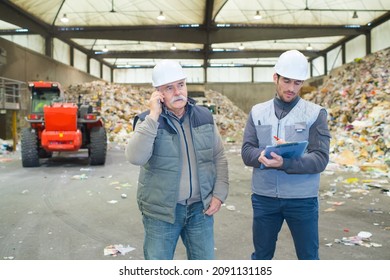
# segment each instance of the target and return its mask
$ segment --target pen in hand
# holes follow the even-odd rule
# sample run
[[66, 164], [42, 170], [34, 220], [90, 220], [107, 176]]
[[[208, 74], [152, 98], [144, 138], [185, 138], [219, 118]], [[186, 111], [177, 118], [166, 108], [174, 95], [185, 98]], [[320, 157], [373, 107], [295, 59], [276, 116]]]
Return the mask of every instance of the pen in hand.
[[278, 145], [286, 143], [286, 141], [276, 136], [273, 136], [273, 138], [277, 141], [276, 144]]

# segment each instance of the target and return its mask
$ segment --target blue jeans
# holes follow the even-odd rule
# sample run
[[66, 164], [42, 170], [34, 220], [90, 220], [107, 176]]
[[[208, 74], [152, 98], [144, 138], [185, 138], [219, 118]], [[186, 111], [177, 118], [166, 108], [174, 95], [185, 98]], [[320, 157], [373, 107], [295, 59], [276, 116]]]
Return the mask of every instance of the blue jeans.
[[318, 248], [319, 250], [318, 221], [318, 198], [290, 199], [284, 199], [267, 197], [254, 194], [252, 196], [253, 218], [253, 241], [255, 250], [251, 258], [261, 260], [269, 260], [273, 258], [279, 232], [285, 219], [292, 235], [297, 257], [301, 260], [315, 260], [319, 259]]
[[178, 239], [181, 238], [186, 249], [188, 260], [209, 260], [214, 259], [214, 236], [213, 227], [214, 221], [213, 216], [203, 215], [203, 205], [201, 201], [190, 205], [185, 205], [177, 204], [176, 209], [176, 218], [174, 224], [169, 223], [143, 215], [143, 221], [145, 233], [144, 246], [144, 256], [146, 260], [172, 260], [174, 255]]

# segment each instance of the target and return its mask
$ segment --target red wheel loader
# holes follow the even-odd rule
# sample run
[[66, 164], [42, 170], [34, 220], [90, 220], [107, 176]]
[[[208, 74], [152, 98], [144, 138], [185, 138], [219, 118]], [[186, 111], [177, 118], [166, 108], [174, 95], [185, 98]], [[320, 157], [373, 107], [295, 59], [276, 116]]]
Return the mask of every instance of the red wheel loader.
[[59, 83], [47, 81], [35, 81], [28, 84], [31, 95], [31, 110], [26, 119], [29, 123], [31, 127], [22, 129], [21, 138], [21, 147], [22, 163], [23, 167], [36, 167], [40, 166], [40, 159], [53, 157], [53, 152], [74, 152], [83, 149], [88, 149], [89, 165], [105, 165], [107, 146], [107, 137], [102, 118], [98, 114], [93, 111], [92, 105], [80, 104], [80, 100], [76, 103], [64, 101], [64, 94]]

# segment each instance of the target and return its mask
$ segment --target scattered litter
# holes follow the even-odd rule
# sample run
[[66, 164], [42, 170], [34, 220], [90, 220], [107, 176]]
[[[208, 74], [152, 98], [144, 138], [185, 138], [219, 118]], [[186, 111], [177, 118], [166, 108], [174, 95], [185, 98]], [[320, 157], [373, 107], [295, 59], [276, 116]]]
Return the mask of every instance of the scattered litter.
[[390, 182], [386, 179], [365, 179], [361, 181], [364, 183], [368, 183], [383, 184], [387, 184]]
[[82, 174], [80, 175], [76, 175], [72, 176], [72, 179], [77, 180], [81, 180], [88, 179], [88, 176], [86, 174]]
[[382, 210], [374, 209], [368, 209], [369, 212], [377, 214], [383, 214], [383, 211]]
[[120, 183], [117, 181], [113, 182], [112, 182], [108, 185], [118, 185]]
[[330, 204], [336, 206], [340, 206], [346, 203], [344, 202], [335, 202], [327, 201], [327, 204]]
[[121, 194], [122, 199], [123, 198], [127, 198], [127, 195], [125, 194]]
[[115, 204], [119, 202], [116, 200], [109, 200], [111, 201], [106, 201], [110, 204]]
[[25, 194], [29, 193], [29, 190], [25, 189], [27, 190], [23, 190], [21, 193], [21, 194]]
[[334, 195], [336, 192], [336, 188], [332, 188], [332, 189], [325, 192], [321, 194], [321, 197], [330, 197], [334, 196]]
[[347, 184], [351, 184], [359, 182], [359, 179], [357, 178], [348, 178], [343, 181], [343, 182]]
[[236, 210], [236, 207], [233, 205], [227, 205], [226, 208], [227, 210], [234, 211]]
[[369, 239], [372, 235], [370, 232], [362, 231], [358, 233], [358, 237], [359, 237], [363, 239]]
[[333, 212], [337, 210], [334, 208], [328, 208], [323, 211], [325, 212]]
[[0, 149], [1, 153], [10, 152], [14, 151], [13, 150], [13, 146], [10, 144], [1, 139], [0, 140], [2, 140], [2, 146], [1, 144]]
[[371, 242], [371, 239], [372, 235], [370, 232], [362, 231], [357, 234], [359, 235], [348, 237], [344, 237], [340, 240], [341, 239], [335, 239], [335, 243], [338, 243], [343, 244], [349, 246], [358, 246], [371, 247], [375, 247], [377, 248], [382, 247], [382, 244]]
[[80, 171], [85, 171], [90, 172], [88, 171], [93, 171], [93, 169], [91, 168], [80, 168]]
[[334, 175], [335, 172], [330, 170], [326, 170], [322, 172], [322, 174], [327, 175]]
[[350, 192], [355, 193], [360, 193], [365, 194], [369, 193], [369, 190], [361, 189], [351, 189]]
[[129, 246], [125, 247], [121, 244], [118, 245], [110, 245], [105, 247], [104, 250], [104, 254], [105, 256], [109, 255], [114, 256], [121, 255], [125, 255], [125, 254], [134, 250], [136, 249], [128, 245]]
[[5, 257], [2, 259], [7, 260], [12, 260], [15, 258], [12, 256], [7, 256], [9, 257]]

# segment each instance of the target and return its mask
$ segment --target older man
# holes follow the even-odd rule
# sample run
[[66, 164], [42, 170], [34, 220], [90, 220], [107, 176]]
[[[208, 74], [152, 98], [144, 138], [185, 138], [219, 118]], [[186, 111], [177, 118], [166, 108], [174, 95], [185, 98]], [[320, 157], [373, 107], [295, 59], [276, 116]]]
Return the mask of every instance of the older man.
[[223, 144], [212, 115], [209, 110], [201, 106], [197, 106], [193, 100], [187, 97], [186, 77], [180, 64], [171, 60], [163, 60], [154, 67], [152, 76], [153, 86], [157, 89], [152, 93], [149, 103], [149, 110], [138, 115], [134, 121], [135, 130], [127, 145], [126, 156], [131, 163], [141, 166], [137, 197], [139, 208], [143, 215], [143, 222], [145, 231], [144, 248], [145, 259], [173, 259], [178, 239], [181, 238], [186, 248], [188, 259], [214, 259], [214, 251], [213, 215], [219, 210], [228, 193], [228, 168]]

